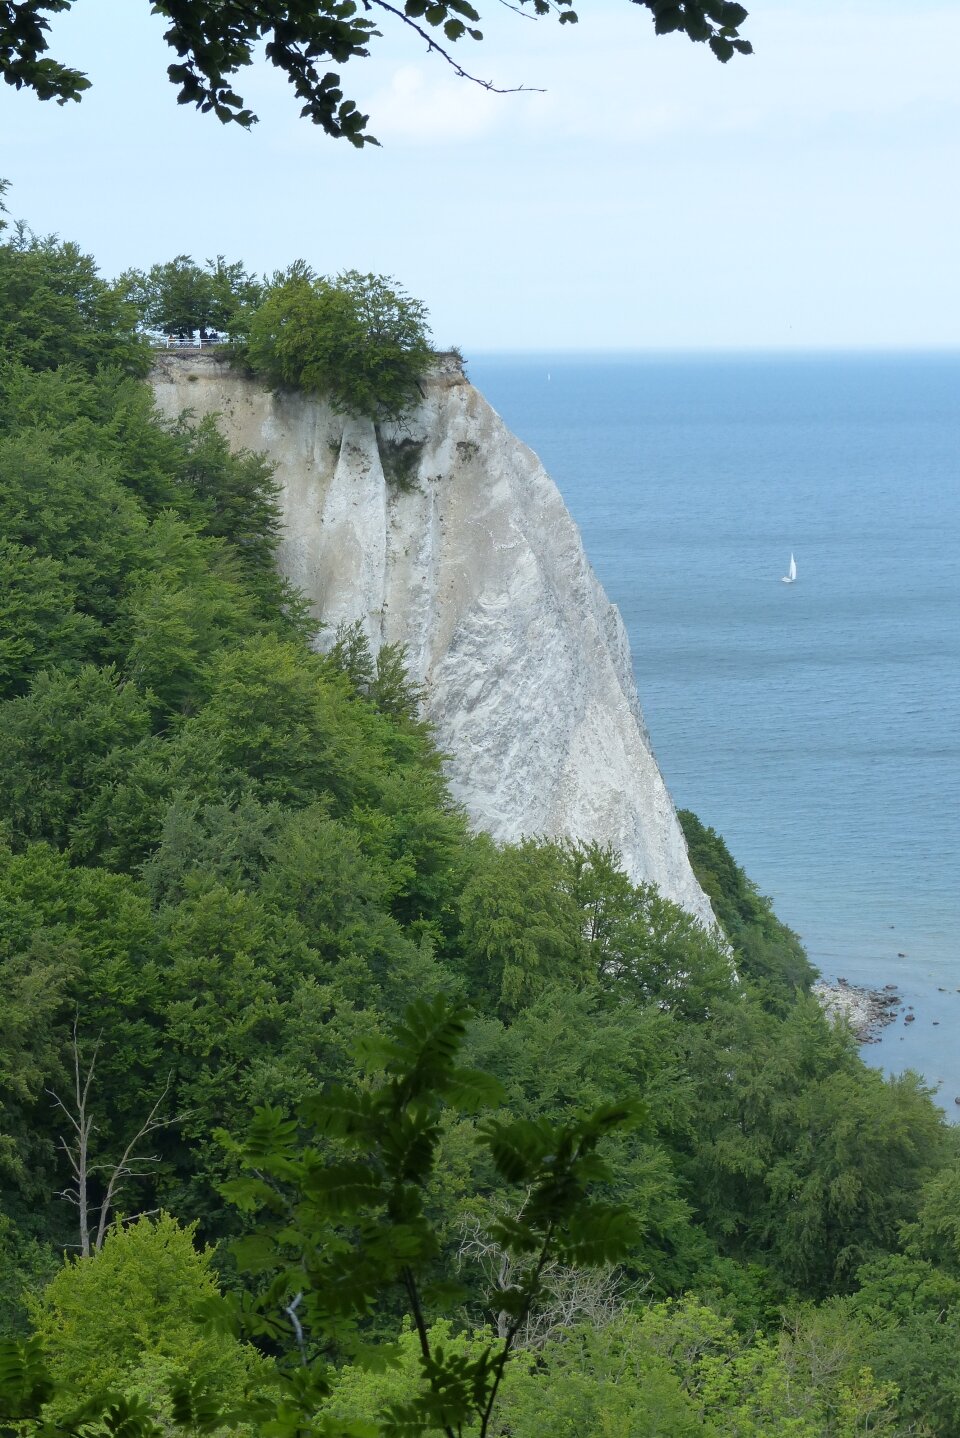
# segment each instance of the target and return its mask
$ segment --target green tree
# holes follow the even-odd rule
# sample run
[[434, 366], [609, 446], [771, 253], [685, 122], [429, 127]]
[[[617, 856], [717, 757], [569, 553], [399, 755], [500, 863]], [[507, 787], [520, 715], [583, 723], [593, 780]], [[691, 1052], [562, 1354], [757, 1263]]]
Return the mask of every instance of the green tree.
[[381, 419], [396, 419], [419, 397], [419, 381], [433, 356], [426, 337], [426, 308], [395, 283], [380, 276], [347, 271], [332, 280], [312, 277], [302, 269], [270, 288], [262, 305], [251, 315], [245, 356], [252, 367], [274, 385], [301, 389], [327, 397], [337, 411]]
[[[276, 574], [275, 555], [279, 536], [278, 487], [262, 457], [246, 452], [232, 453], [212, 418], [193, 423], [185, 417], [169, 426], [158, 421], [150, 389], [113, 368], [90, 376], [74, 363], [38, 373], [17, 362], [0, 362], [0, 434], [17, 449], [4, 460], [8, 472], [26, 461], [12, 457], [29, 451], [31, 464], [69, 464], [87, 477], [60, 480], [23, 471], [0, 489], [3, 534], [60, 557], [89, 543], [88, 528], [105, 530], [109, 520], [94, 508], [104, 500], [117, 513], [118, 547], [129, 555], [126, 531], [133, 521], [140, 531], [163, 511], [172, 511], [203, 534], [230, 543], [248, 584], [257, 591], [260, 616], [275, 620], [282, 609], [296, 617], [297, 598]], [[95, 566], [108, 572], [112, 555], [98, 552]], [[70, 541], [56, 538], [57, 529], [70, 531]], [[141, 512], [131, 522], [131, 499]]]
[[[323, 1401], [320, 1413], [322, 1419], [337, 1425], [337, 1432], [351, 1424], [359, 1428], [377, 1415], [398, 1408], [406, 1408], [416, 1402], [422, 1383], [422, 1353], [420, 1336], [411, 1323], [407, 1322], [391, 1346], [393, 1363], [375, 1367], [347, 1364], [332, 1377], [330, 1395]], [[481, 1359], [495, 1336], [488, 1330], [457, 1331], [449, 1320], [439, 1319], [426, 1330], [430, 1347], [466, 1363]], [[499, 1424], [495, 1422], [492, 1432], [499, 1433]]]
[[[7, 1339], [26, 1336], [30, 1327], [25, 1295], [42, 1288], [55, 1274], [61, 1259], [51, 1244], [37, 1238], [26, 1220], [17, 1225], [11, 1218], [0, 1215], [0, 1345]], [[2, 1397], [2, 1383], [0, 1383], [0, 1416], [3, 1412]]]
[[226, 1409], [241, 1400], [264, 1366], [254, 1350], [226, 1334], [206, 1332], [193, 1314], [196, 1308], [219, 1292], [212, 1268], [212, 1251], [197, 1251], [193, 1227], [181, 1227], [172, 1217], [163, 1214], [112, 1228], [100, 1252], [88, 1258], [69, 1259], [39, 1297], [29, 1299], [35, 1332], [41, 1342], [58, 1392], [46, 1413], [58, 1418], [98, 1394], [118, 1391], [144, 1399], [161, 1421], [171, 1419], [170, 1391], [188, 1379], [215, 1389]]
[[103, 791], [115, 783], [120, 755], [135, 748], [151, 731], [151, 705], [132, 683], [124, 683], [116, 670], [85, 666], [75, 676], [54, 671], [40, 673], [29, 694], [0, 706], [0, 739], [6, 759], [0, 777], [0, 808], [18, 843], [43, 838], [61, 847], [76, 846], [85, 853], [89, 840], [84, 837], [85, 823]]
[[888, 1081], [861, 1063], [852, 1037], [830, 1027], [813, 997], [799, 998], [783, 1021], [766, 1012], [755, 998], [744, 997], [717, 1005], [708, 1025], [688, 1032], [689, 1060], [698, 1095], [698, 1132], [688, 1160], [693, 1199], [706, 1224], [729, 1254], [766, 1259], [785, 1282], [805, 1293], [820, 1296], [853, 1288], [857, 1269], [872, 1256], [896, 1249], [901, 1225], [917, 1216], [923, 1185], [945, 1160], [946, 1126], [917, 1077], [909, 1073]]
[[[0, 966], [5, 999], [0, 1017], [0, 1186], [8, 1213], [15, 1209], [22, 1220], [48, 1198], [48, 1185], [53, 1166], [53, 1140], [48, 1126], [37, 1122], [37, 1111], [50, 1100], [45, 1090], [62, 1079], [63, 1020], [72, 963], [64, 952], [65, 944], [51, 933], [22, 932], [4, 936]], [[26, 918], [21, 907], [18, 919]]]
[[251, 1103], [245, 1092], [246, 1071], [261, 1053], [279, 1054], [286, 1019], [285, 1005], [300, 977], [319, 967], [308, 946], [305, 931], [293, 915], [270, 912], [254, 897], [215, 886], [199, 889], [160, 915], [159, 926], [166, 950], [158, 1006], [162, 1016], [163, 1039], [177, 1083], [178, 1101], [187, 1112], [182, 1131], [196, 1136], [207, 1133], [211, 1115], [219, 1114], [232, 1124]]
[[713, 910], [736, 954], [738, 971], [762, 988], [768, 1000], [782, 1008], [791, 1001], [797, 988], [808, 992], [816, 975], [798, 937], [774, 915], [770, 901], [762, 895], [734, 859], [720, 835], [705, 825], [690, 810], [679, 810], [678, 814], [684, 833], [692, 866], [698, 880], [710, 899]]
[[[134, 374], [145, 375], [150, 363], [148, 346], [135, 332], [136, 311], [119, 290], [99, 277], [93, 258], [83, 254], [75, 244], [61, 242], [54, 236], [39, 238], [18, 224], [0, 247], [0, 351], [7, 360], [18, 360], [33, 369], [49, 369], [68, 362], [92, 371], [103, 365], [117, 365]], [[0, 71], [3, 67], [4, 31], [10, 24], [10, 9], [0, 11]]]
[[[811, 1336], [740, 1334], [731, 1322], [693, 1299], [625, 1311], [609, 1322], [577, 1325], [533, 1351], [519, 1351], [501, 1391], [490, 1433], [516, 1438], [698, 1438], [766, 1438], [773, 1433], [791, 1438], [852, 1438], [859, 1433], [900, 1434], [894, 1385], [879, 1380], [848, 1352], [841, 1364], [825, 1362], [823, 1373], [805, 1369], [800, 1347]], [[348, 1365], [339, 1372], [322, 1413], [342, 1422], [357, 1421], [376, 1411], [412, 1401], [419, 1381], [416, 1334], [408, 1329], [399, 1335], [397, 1364], [379, 1373]], [[488, 1330], [457, 1333], [443, 1320], [432, 1327], [430, 1340], [468, 1361], [493, 1337]]]
[[208, 692], [211, 661], [223, 650], [237, 645], [254, 631], [254, 605], [241, 577], [233, 552], [222, 541], [198, 536], [192, 528], [170, 515], [162, 515], [153, 524], [145, 547], [144, 566], [129, 589], [121, 630], [126, 629], [130, 640], [123, 667], [141, 689], [149, 690], [168, 711], [185, 712], [196, 710]]
[[[366, 1046], [366, 1064], [380, 1076], [359, 1086], [332, 1085], [305, 1098], [294, 1120], [271, 1108], [260, 1109], [242, 1142], [223, 1140], [242, 1174], [223, 1189], [243, 1211], [260, 1215], [256, 1230], [233, 1245], [235, 1260], [254, 1280], [257, 1293], [217, 1299], [207, 1264], [193, 1252], [191, 1236], [166, 1217], [115, 1229], [97, 1256], [68, 1264], [32, 1308], [48, 1367], [29, 1346], [0, 1349], [0, 1409], [32, 1421], [46, 1402], [48, 1414], [69, 1413], [81, 1385], [107, 1402], [119, 1390], [151, 1407], [137, 1407], [128, 1434], [148, 1433], [151, 1413], [185, 1422], [202, 1407], [207, 1432], [229, 1413], [254, 1419], [278, 1435], [302, 1432], [332, 1389], [331, 1353], [339, 1351], [364, 1364], [378, 1361], [366, 1341], [369, 1316], [395, 1292], [400, 1295], [419, 1342], [419, 1382], [411, 1398], [388, 1404], [380, 1416], [390, 1430], [491, 1434], [496, 1401], [520, 1331], [542, 1294], [544, 1273], [553, 1261], [584, 1265], [614, 1263], [628, 1252], [637, 1228], [626, 1207], [595, 1199], [591, 1191], [609, 1176], [599, 1150], [607, 1136], [637, 1117], [633, 1104], [609, 1105], [559, 1126], [488, 1119], [479, 1135], [500, 1182], [525, 1195], [517, 1216], [494, 1223], [490, 1235], [515, 1261], [514, 1284], [497, 1298], [507, 1317], [505, 1334], [470, 1354], [442, 1345], [430, 1329], [430, 1310], [450, 1299], [455, 1288], [437, 1267], [440, 1244], [423, 1204], [446, 1111], [476, 1110], [501, 1099], [497, 1082], [458, 1063], [466, 1014], [440, 998], [410, 1005], [388, 1038]], [[254, 1376], [234, 1336], [206, 1337], [191, 1319], [197, 1307], [237, 1334], [268, 1341], [280, 1355], [267, 1390], [236, 1402], [237, 1388]], [[344, 1432], [326, 1423], [317, 1432]]]
[[121, 1151], [130, 1135], [130, 1112], [139, 1118], [148, 1112], [166, 1080], [158, 1058], [155, 1027], [158, 939], [146, 896], [134, 879], [74, 866], [45, 844], [33, 844], [16, 854], [0, 846], [0, 977], [7, 1000], [0, 1032], [0, 1185], [4, 1209], [19, 1218], [31, 1213], [54, 1241], [76, 1240], [69, 1208], [58, 1197], [71, 1176], [58, 1151], [61, 1135], [70, 1134], [70, 1124], [53, 1100], [54, 1093], [67, 1102], [74, 1087], [72, 1033], [75, 1023], [80, 1031], [82, 1068], [86, 1071], [93, 1040], [103, 1034], [89, 1111], [97, 1114], [95, 1144], [101, 1158]]
[[210, 320], [213, 327], [222, 333], [232, 334], [236, 328], [243, 329], [244, 317], [262, 302], [265, 286], [253, 275], [245, 270], [241, 261], [228, 262], [223, 255], [218, 255], [215, 259], [206, 261], [206, 269], [210, 276], [213, 300], [210, 312]]
[[116, 617], [120, 596], [133, 569], [144, 562], [147, 522], [135, 498], [125, 489], [111, 469], [85, 457], [61, 454], [53, 429], [0, 437], [0, 533], [7, 542], [31, 548], [37, 556], [58, 561], [58, 576], [73, 591], [73, 606], [104, 624]]
[[143, 324], [147, 329], [180, 336], [191, 336], [198, 331], [204, 334], [211, 329], [227, 334], [231, 332], [240, 313], [246, 308], [254, 308], [262, 297], [262, 285], [245, 271], [241, 262], [228, 263], [222, 255], [202, 266], [196, 264], [190, 255], [179, 255], [170, 261], [154, 265], [147, 271], [126, 271], [118, 283], [136, 306]]
[[57, 560], [38, 555], [32, 550], [0, 538], [0, 699], [24, 693], [31, 677], [39, 668], [54, 665], [67, 670], [101, 646], [101, 627], [92, 616], [78, 613], [74, 606], [75, 592], [63, 579], [63, 565]]
[[[696, 1404], [686, 1394], [664, 1360], [624, 1331], [624, 1324], [600, 1327], [578, 1326], [561, 1342], [551, 1343], [533, 1353], [519, 1350], [501, 1391], [489, 1432], [514, 1438], [585, 1438], [699, 1438], [707, 1433]], [[337, 1421], [359, 1423], [369, 1414], [414, 1402], [420, 1382], [420, 1355], [417, 1334], [409, 1327], [398, 1336], [396, 1366], [374, 1372], [351, 1364], [340, 1371], [321, 1413]], [[440, 1320], [429, 1330], [431, 1344], [468, 1362], [479, 1356], [494, 1337], [490, 1330], [456, 1332], [448, 1321]]]
[[562, 846], [527, 842], [497, 848], [488, 842], [477, 846], [474, 872], [464, 886], [461, 902], [461, 939], [463, 958], [474, 995], [483, 1006], [509, 1020], [546, 987], [559, 984], [589, 983], [594, 978], [583, 936], [580, 911], [567, 885], [568, 869]]
[[960, 1162], [955, 1159], [934, 1175], [923, 1188], [916, 1221], [905, 1226], [902, 1235], [906, 1252], [913, 1257], [931, 1261], [960, 1281]]
[[858, 1274], [859, 1290], [848, 1300], [827, 1306], [829, 1321], [856, 1325], [858, 1357], [899, 1390], [898, 1410], [906, 1431], [929, 1432], [937, 1438], [950, 1438], [960, 1430], [960, 1376], [955, 1359], [960, 1341], [960, 1282], [928, 1261], [890, 1254], [863, 1267]]
[[420, 1389], [411, 1400], [393, 1405], [384, 1415], [393, 1426], [455, 1434], [489, 1434], [498, 1393], [519, 1333], [542, 1293], [544, 1269], [553, 1261], [587, 1265], [617, 1261], [628, 1252], [637, 1229], [626, 1207], [597, 1200], [590, 1191], [609, 1176], [597, 1149], [605, 1137], [635, 1117], [633, 1105], [609, 1105], [557, 1127], [542, 1123], [487, 1120], [478, 1133], [500, 1182], [526, 1196], [514, 1215], [492, 1224], [490, 1234], [516, 1264], [513, 1285], [496, 1299], [508, 1316], [505, 1335], [473, 1357], [431, 1343], [429, 1319], [436, 1305], [454, 1300], [454, 1288], [438, 1268], [440, 1241], [424, 1207], [424, 1189], [433, 1169], [445, 1111], [481, 1108], [502, 1098], [497, 1082], [458, 1063], [466, 1015], [440, 998], [411, 1005], [386, 1042], [367, 1045], [368, 1061], [381, 1070], [380, 1081], [357, 1090], [333, 1085], [300, 1104], [299, 1122], [274, 1109], [260, 1109], [243, 1144], [230, 1146], [247, 1173], [224, 1189], [243, 1209], [260, 1215], [256, 1233], [233, 1248], [241, 1268], [268, 1280], [253, 1306], [231, 1305], [235, 1321], [245, 1321], [249, 1332], [273, 1336], [288, 1348], [286, 1412], [308, 1411], [330, 1392], [331, 1377], [325, 1355], [332, 1345], [358, 1358], [364, 1351], [360, 1323], [395, 1289], [417, 1333], [420, 1352]]
[[741, 1334], [730, 1320], [690, 1297], [654, 1306], [635, 1319], [627, 1317], [624, 1327], [634, 1329], [634, 1338], [666, 1362], [696, 1407], [706, 1432], [719, 1438], [763, 1438], [774, 1433], [792, 1438], [853, 1438], [860, 1432], [897, 1433], [894, 1386], [874, 1378], [869, 1368], [847, 1363], [826, 1372], [804, 1371], [805, 1354], [796, 1353], [781, 1335]]
[[189, 255], [179, 255], [169, 262], [153, 265], [148, 272], [127, 271], [119, 282], [138, 309], [143, 325], [148, 329], [181, 336], [192, 336], [195, 331], [207, 331], [214, 302], [213, 286], [210, 275], [193, 261]]
[[[712, 1246], [692, 1223], [691, 1209], [672, 1149], [699, 1120], [689, 1075], [683, 1071], [676, 1018], [655, 1004], [642, 1008], [630, 1001], [612, 1004], [596, 985], [576, 989], [556, 981], [545, 986], [509, 1024], [478, 1020], [471, 1026], [466, 1051], [472, 1063], [501, 1078], [509, 1112], [534, 1120], [560, 1124], [572, 1108], [599, 1106], [621, 1091], [629, 1093], [645, 1103], [647, 1123], [608, 1140], [609, 1192], [630, 1207], [641, 1229], [630, 1260], [651, 1293], [670, 1293], [687, 1288], [696, 1278]], [[490, 1189], [487, 1175], [474, 1169], [454, 1221], [461, 1225], [502, 1208], [503, 1197]]]
[[656, 1002], [684, 1018], [701, 1020], [709, 1016], [713, 1004], [730, 993], [734, 973], [729, 958], [717, 936], [678, 905], [663, 897], [653, 884], [631, 884], [615, 851], [596, 844], [570, 844], [564, 849], [569, 871], [566, 887], [582, 912], [581, 927], [590, 940], [590, 957], [599, 981], [615, 993], [629, 992], [640, 1003]]
[[[249, 128], [257, 118], [234, 87], [236, 74], [251, 61], [258, 46], [265, 41], [266, 57], [285, 74], [303, 105], [301, 114], [333, 136], [346, 138], [356, 146], [377, 142], [366, 131], [367, 118], [341, 91], [339, 74], [323, 69], [329, 60], [339, 64], [368, 55], [370, 44], [380, 36], [373, 18], [340, 0], [296, 0], [282, 5], [273, 0], [156, 0], [152, 9], [170, 22], [164, 38], [180, 59], [167, 68], [171, 81], [179, 87], [179, 100]], [[26, 0], [0, 13], [0, 75], [12, 85], [31, 88], [43, 99], [78, 100], [90, 83], [82, 73], [48, 57], [46, 12], [67, 11], [74, 0]], [[748, 12], [732, 0], [633, 0], [651, 13], [658, 34], [681, 31], [694, 41], [707, 42], [717, 59], [726, 62], [734, 53], [749, 54], [752, 46], [738, 35]], [[447, 48], [462, 38], [482, 41], [481, 14], [469, 0], [405, 1], [402, 10], [382, 0], [371, 0], [371, 8], [410, 28], [460, 76], [474, 80]], [[561, 0], [553, 8], [544, 0], [522, 0], [530, 17], [556, 13], [561, 23], [577, 21], [570, 0]], [[497, 89], [491, 82], [477, 81], [488, 89]]]
[[499, 1416], [502, 1432], [520, 1438], [535, 1438], [548, 1432], [556, 1438], [579, 1438], [582, 1434], [601, 1435], [605, 1438], [696, 1438], [709, 1432], [695, 1399], [687, 1393], [666, 1360], [640, 1338], [638, 1322], [625, 1316], [607, 1325], [579, 1325], [535, 1353], [522, 1355], [505, 1390]]

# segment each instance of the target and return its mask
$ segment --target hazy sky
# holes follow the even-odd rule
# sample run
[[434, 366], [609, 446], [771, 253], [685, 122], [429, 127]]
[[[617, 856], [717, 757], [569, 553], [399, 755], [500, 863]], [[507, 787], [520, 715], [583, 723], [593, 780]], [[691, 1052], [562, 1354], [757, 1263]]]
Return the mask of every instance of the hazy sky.
[[296, 98], [276, 71], [262, 64], [241, 77], [244, 94], [262, 118], [251, 134], [178, 105], [164, 70], [170, 58], [147, 0], [77, 0], [73, 12], [54, 21], [54, 55], [87, 71], [95, 85], [79, 105], [57, 107], [0, 85], [0, 173], [11, 180], [10, 209], [40, 231], [55, 230], [91, 249], [108, 275], [186, 252], [201, 260], [218, 253], [268, 271], [302, 255], [325, 273], [348, 267], [391, 273], [429, 306], [436, 342], [479, 349], [953, 346], [960, 344], [960, 106], [960, 4], [946, 0], [757, 0], [745, 28], [758, 53], [723, 65], [681, 36], [655, 38], [648, 12], [624, 0], [583, 0], [578, 27], [526, 20], [494, 4], [484, 44], [459, 43], [465, 65], [499, 83], [543, 86], [545, 92], [493, 96], [458, 80], [412, 36], [395, 34], [377, 44], [376, 57], [344, 67], [345, 90], [366, 108], [383, 148], [357, 151], [298, 119]]

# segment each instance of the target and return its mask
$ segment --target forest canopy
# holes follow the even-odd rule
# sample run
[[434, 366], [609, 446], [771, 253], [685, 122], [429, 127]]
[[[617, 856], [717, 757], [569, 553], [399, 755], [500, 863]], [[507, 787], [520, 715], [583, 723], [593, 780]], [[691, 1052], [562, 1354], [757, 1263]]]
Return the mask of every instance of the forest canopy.
[[852, 1034], [828, 1024], [811, 992], [808, 960], [710, 827], [683, 816], [692, 857], [725, 932], [710, 932], [648, 885], [631, 883], [615, 852], [593, 844], [531, 840], [501, 847], [468, 829], [398, 650], [371, 652], [359, 630], [322, 635], [274, 564], [280, 528], [273, 477], [257, 455], [231, 453], [212, 423], [160, 421], [142, 377], [149, 358], [135, 309], [76, 247], [11, 226], [0, 242], [0, 982], [0, 1423], [22, 1435], [204, 1433], [235, 1426], [244, 1434], [642, 1434], [651, 1438], [956, 1434], [960, 1418], [954, 1359], [960, 1332], [957, 1137], [915, 1074], [888, 1079], [863, 1064]]

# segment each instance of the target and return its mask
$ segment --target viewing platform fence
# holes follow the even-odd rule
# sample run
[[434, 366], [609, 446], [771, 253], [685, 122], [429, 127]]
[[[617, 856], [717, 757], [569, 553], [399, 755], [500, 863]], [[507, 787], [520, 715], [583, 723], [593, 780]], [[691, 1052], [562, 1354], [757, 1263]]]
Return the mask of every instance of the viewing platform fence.
[[192, 336], [164, 335], [147, 335], [149, 342], [153, 348], [161, 350], [206, 350], [224, 346], [228, 341], [229, 337], [221, 334], [202, 336], [198, 334]]

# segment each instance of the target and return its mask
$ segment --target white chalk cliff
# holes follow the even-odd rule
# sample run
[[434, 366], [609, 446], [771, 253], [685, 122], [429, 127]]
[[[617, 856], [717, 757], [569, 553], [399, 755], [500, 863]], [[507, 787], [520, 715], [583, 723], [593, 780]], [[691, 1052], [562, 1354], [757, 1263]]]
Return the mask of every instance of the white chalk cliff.
[[[624, 625], [587, 562], [577, 527], [537, 457], [511, 433], [450, 357], [425, 384], [425, 400], [402, 426], [386, 426], [378, 437], [370, 421], [343, 418], [314, 397], [272, 393], [205, 354], [160, 354], [152, 378], [158, 407], [170, 419], [189, 409], [197, 418], [214, 413], [231, 447], [264, 452], [281, 487], [284, 536], [279, 555], [281, 569], [307, 596], [331, 638], [339, 622], [361, 620], [375, 650], [382, 642], [406, 645], [410, 671], [427, 686], [429, 715], [448, 760], [450, 787], [476, 826], [503, 842], [527, 836], [571, 836], [614, 844], [632, 878], [650, 882], [705, 923], [713, 923], [709, 904], [692, 873], [675, 810], [652, 752], [640, 710]], [[405, 468], [402, 485], [385, 480], [383, 455], [389, 468]]]

